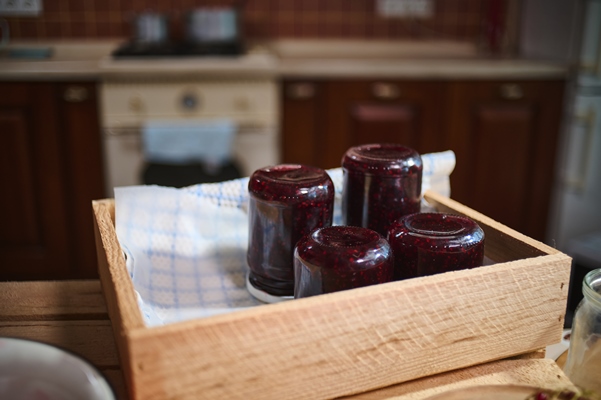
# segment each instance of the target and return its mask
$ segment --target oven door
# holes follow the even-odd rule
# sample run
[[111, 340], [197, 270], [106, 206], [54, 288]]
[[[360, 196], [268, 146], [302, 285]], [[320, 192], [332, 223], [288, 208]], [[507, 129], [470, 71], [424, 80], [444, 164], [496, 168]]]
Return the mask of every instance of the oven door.
[[[141, 185], [148, 183], [143, 177], [148, 170], [149, 164], [144, 156], [142, 141], [141, 127], [103, 128], [103, 143], [105, 159], [106, 196], [113, 197], [113, 188], [123, 186]], [[243, 126], [238, 126], [238, 131], [234, 140], [232, 156], [232, 161], [241, 176], [248, 176], [257, 169], [269, 165], [276, 165], [279, 161], [277, 146], [277, 131], [275, 127], [259, 126]], [[230, 178], [234, 176], [230, 166], [226, 166], [227, 171], [221, 172], [222, 176]], [[165, 186], [183, 186], [176, 183], [168, 183], [168, 178], [162, 178]], [[174, 178], [172, 182], [180, 182], [181, 180]], [[201, 179], [196, 183], [204, 183]], [[213, 175], [212, 179], [219, 178]], [[159, 182], [149, 182], [160, 184]]]
[[242, 176], [249, 176], [255, 169], [279, 163], [279, 120], [278, 87], [275, 80], [262, 78], [245, 80], [223, 80], [167, 81], [163, 80], [149, 81], [119, 81], [103, 82], [100, 93], [106, 176], [106, 194], [112, 196], [114, 187], [144, 184], [143, 173], [147, 165], [142, 146], [142, 130], [147, 122], [160, 120], [179, 121], [225, 119], [232, 121], [237, 126], [231, 159], [239, 169]]

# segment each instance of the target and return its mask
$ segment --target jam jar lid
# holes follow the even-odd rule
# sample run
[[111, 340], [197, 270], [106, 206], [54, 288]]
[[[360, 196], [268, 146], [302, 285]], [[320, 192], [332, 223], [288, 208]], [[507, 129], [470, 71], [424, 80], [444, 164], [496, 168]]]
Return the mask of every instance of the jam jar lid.
[[422, 161], [418, 152], [409, 147], [398, 144], [386, 143], [380, 143], [378, 144], [368, 144], [352, 147], [347, 150], [342, 160], [342, 167], [350, 170], [374, 174], [386, 174], [394, 176], [407, 174], [414, 171], [422, 171]]
[[390, 245], [380, 234], [370, 229], [356, 226], [330, 226], [317, 229], [300, 239], [296, 247], [296, 254], [305, 262], [321, 268], [336, 270], [350, 269], [357, 270], [370, 269], [390, 260], [392, 256]]
[[454, 252], [462, 252], [479, 244], [484, 240], [484, 232], [477, 223], [469, 218], [457, 215], [441, 213], [414, 213], [402, 217], [396, 222], [392, 226], [389, 231], [389, 240], [410, 239], [409, 242], [414, 246], [435, 251]]
[[272, 201], [293, 202], [303, 200], [329, 200], [334, 198], [334, 186], [332, 180], [325, 170], [315, 167], [297, 164], [279, 164], [281, 165], [270, 166], [258, 169], [250, 176], [248, 187], [249, 193], [256, 198], [268, 201]]

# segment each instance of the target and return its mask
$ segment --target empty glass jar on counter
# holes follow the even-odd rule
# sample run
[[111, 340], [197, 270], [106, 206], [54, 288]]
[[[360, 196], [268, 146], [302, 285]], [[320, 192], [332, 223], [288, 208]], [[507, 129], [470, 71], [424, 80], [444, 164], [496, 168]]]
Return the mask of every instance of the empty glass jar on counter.
[[590, 271], [585, 277], [582, 285], [583, 299], [576, 310], [571, 333], [568, 357], [565, 368], [565, 372], [572, 382], [581, 388], [601, 393], [601, 269]]
[[343, 178], [342, 203], [342, 212], [343, 224], [363, 227], [372, 229], [385, 236], [391, 223], [404, 215], [419, 212], [420, 204], [422, 173], [422, 161], [420, 155], [414, 150], [408, 147], [396, 144], [368, 144], [350, 148], [345, 154], [342, 160]]
[[375, 231], [365, 228], [353, 226], [332, 226], [319, 229], [304, 237], [297, 244], [294, 256], [295, 280], [295, 298], [307, 297], [388, 282], [393, 279], [393, 262], [391, 249], [387, 241]]
[[440, 213], [418, 213], [405, 216], [393, 224], [388, 235], [388, 240], [394, 253], [395, 263], [395, 279], [399, 280], [463, 269], [478, 267], [483, 264], [484, 250], [484, 232], [475, 221], [465, 217]]
[[248, 291], [258, 299], [267, 302], [276, 302], [285, 297], [292, 297], [294, 293], [293, 253], [296, 244], [300, 238], [317, 228], [331, 225], [333, 216], [334, 186], [329, 176], [323, 169], [301, 165], [284, 164], [259, 169], [252, 174], [249, 181], [249, 240], [247, 259], [250, 270], [247, 282]]

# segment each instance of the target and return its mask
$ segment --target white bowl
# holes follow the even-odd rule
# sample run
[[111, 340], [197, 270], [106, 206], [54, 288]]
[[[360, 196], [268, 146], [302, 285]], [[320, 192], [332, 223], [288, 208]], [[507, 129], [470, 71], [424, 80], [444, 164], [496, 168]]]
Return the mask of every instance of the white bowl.
[[0, 399], [23, 400], [37, 399], [58, 400], [76, 400], [80, 399], [95, 400], [115, 400], [116, 398], [110, 386], [98, 370], [82, 358], [53, 346], [29, 340], [10, 338], [0, 338]]

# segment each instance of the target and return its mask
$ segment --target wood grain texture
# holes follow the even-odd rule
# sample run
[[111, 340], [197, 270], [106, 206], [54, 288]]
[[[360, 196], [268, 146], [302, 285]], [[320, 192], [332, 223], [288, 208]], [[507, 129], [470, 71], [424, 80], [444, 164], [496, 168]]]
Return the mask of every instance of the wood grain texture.
[[558, 342], [561, 336], [567, 286], [560, 288], [559, 282], [569, 280], [569, 266], [560, 254], [485, 267], [477, 271], [463, 271], [337, 293], [280, 304], [260, 307], [246, 312], [131, 332], [132, 359], [136, 360], [134, 380], [140, 390], [140, 398], [160, 398], [169, 394], [184, 398], [214, 398], [227, 394], [227, 398], [325, 398], [354, 393], [514, 355]]
[[144, 328], [142, 316], [136, 300], [133, 284], [126, 269], [125, 260], [115, 232], [114, 220], [115, 216], [113, 200], [101, 200], [91, 202], [94, 214], [94, 229], [98, 262], [98, 270], [112, 326], [122, 368], [129, 396], [133, 399], [138, 398], [135, 393], [136, 387], [133, 381], [133, 361], [131, 355], [129, 334], [133, 331]]
[[111, 320], [117, 325], [122, 332], [127, 332], [144, 327], [142, 316], [137, 304], [133, 284], [126, 269], [125, 260], [115, 231], [114, 220], [114, 200], [99, 200], [92, 203], [95, 219], [95, 227], [98, 262], [101, 267], [99, 270], [100, 278]]
[[77, 321], [4, 321], [0, 322], [0, 336], [13, 337], [35, 340], [54, 345], [71, 351], [83, 357], [99, 368], [104, 368], [108, 367], [117, 368], [119, 363], [115, 346], [115, 339], [111, 337], [112, 329], [110, 321], [84, 321]]
[[135, 399], [259, 398], [318, 399], [349, 395], [536, 350], [558, 342], [561, 338], [570, 271], [570, 258], [451, 200], [428, 193], [427, 198], [441, 209], [472, 216], [482, 224], [487, 236], [487, 253], [500, 264], [353, 290], [259, 307], [246, 311], [152, 328], [144, 328], [110, 217], [113, 201], [94, 202], [98, 228], [98, 238], [102, 239], [99, 256], [100, 272], [130, 394]]
[[468, 368], [452, 371], [373, 391], [347, 397], [343, 399], [364, 400], [417, 400], [426, 399], [431, 396], [453, 390], [481, 385], [497, 385], [518, 384], [557, 390], [567, 388], [573, 388], [572, 384], [557, 365], [552, 360], [546, 359], [539, 360], [503, 360], [479, 365]]
[[107, 320], [108, 316], [99, 280], [90, 280], [88, 281], [70, 281], [0, 282], [0, 303], [2, 307], [0, 314], [0, 321], [34, 321], [71, 320]]

